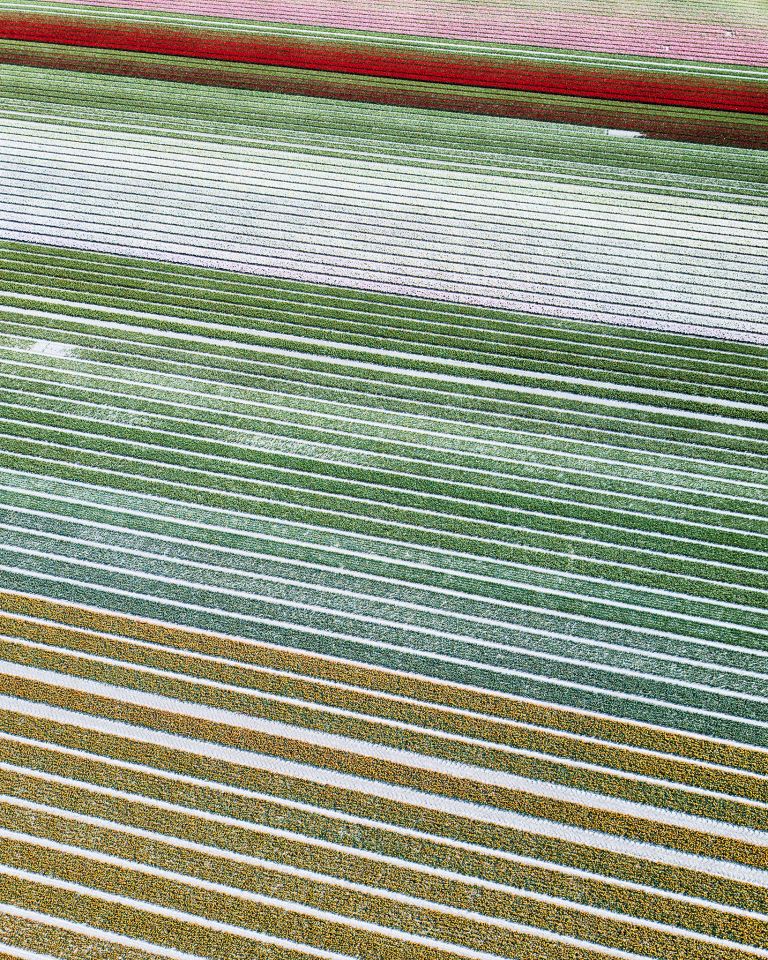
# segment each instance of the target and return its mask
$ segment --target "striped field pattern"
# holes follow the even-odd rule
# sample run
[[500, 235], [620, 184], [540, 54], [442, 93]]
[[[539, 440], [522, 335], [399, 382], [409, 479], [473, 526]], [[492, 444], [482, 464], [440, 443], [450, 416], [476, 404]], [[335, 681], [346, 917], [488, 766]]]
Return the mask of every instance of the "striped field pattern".
[[619, 15], [615, 8], [624, 5], [575, 0], [545, 4], [528, 0], [467, 2], [463, 0], [443, 0], [417, 5], [414, 14], [392, 0], [367, 6], [348, 1], [310, 0], [296, 5], [279, 2], [230, 3], [207, 0], [119, 0], [115, 3], [51, 2], [44, 0], [0, 0], [0, 38], [15, 45], [58, 44], [80, 49], [180, 56], [200, 60], [341, 73], [349, 77], [378, 78], [577, 97], [768, 115], [768, 12], [763, 0], [685, 0], [671, 5], [654, 0], [630, 3]]
[[[2, 33], [0, 58], [0, 957], [24, 960], [303, 960], [737, 960], [768, 955], [768, 152], [657, 137], [637, 129], [468, 114], [403, 106], [418, 80], [372, 77], [378, 103], [283, 93], [278, 65], [244, 65], [273, 89], [196, 85], [145, 76], [171, 57], [139, 50], [118, 58], [127, 75], [110, 77], [104, 50], [71, 71], [33, 64], [58, 49]], [[765, 72], [765, 8], [756, 11], [742, 69]], [[226, 3], [164, 3], [166, 15], [220, 17]], [[727, 120], [748, 131], [757, 144], [768, 126], [760, 112]], [[338, 3], [339, 29], [377, 30]], [[700, 21], [720, 5], [699, 4], [700, 62], [714, 42]], [[65, 5], [0, 2], [4, 12]], [[387, 31], [396, 6], [383, 4], [378, 29]], [[628, 17], [663, 6], [627, 4]]]
[[291, 24], [365, 33], [451, 39], [550, 48], [653, 56], [724, 63], [768, 66], [768, 9], [757, 0], [625, 0], [548, 0], [544, 4], [528, 0], [432, 0], [407, 7], [390, 0], [365, 5], [353, 0], [302, 0], [293, 4], [280, 0], [129, 0], [3, 0], [2, 8], [28, 14], [59, 14], [73, 17], [98, 16], [132, 24], [150, 17], [191, 22], [204, 18], [221, 21], [250, 21], [249, 28], [255, 23]]
[[180, 32], [187, 28], [210, 28], [222, 36], [241, 30], [258, 36], [269, 28], [288, 37], [290, 28], [305, 27], [319, 38], [325, 31], [330, 42], [356, 38], [370, 43], [404, 41], [427, 48], [441, 40], [473, 45], [475, 56], [487, 45], [527, 48], [541, 58], [557, 50], [704, 63], [768, 67], [768, 10], [760, 0], [627, 0], [547, 0], [546, 4], [532, 0], [433, 0], [407, 6], [388, 0], [364, 5], [357, 0], [301, 0], [295, 4], [279, 0], [131, 0], [1, 0], [0, 15], [31, 23], [57, 19], [74, 27], [83, 23], [119, 29], [125, 42], [146, 23], [173, 26]]

